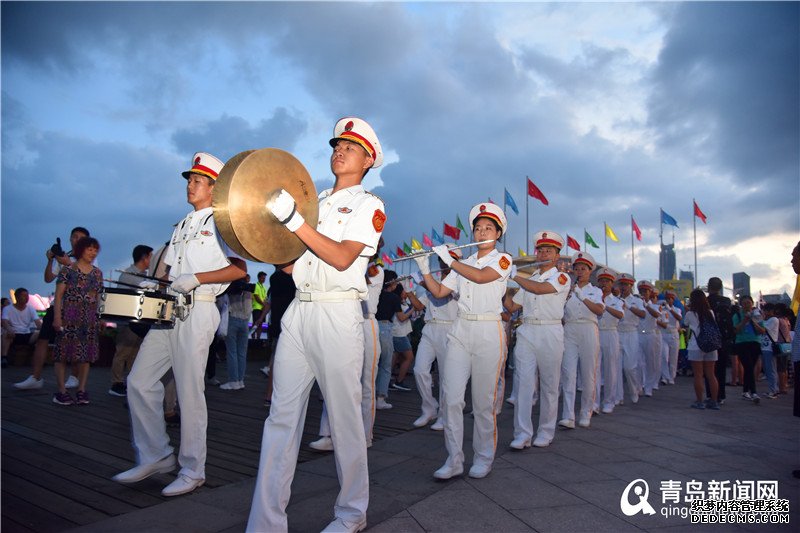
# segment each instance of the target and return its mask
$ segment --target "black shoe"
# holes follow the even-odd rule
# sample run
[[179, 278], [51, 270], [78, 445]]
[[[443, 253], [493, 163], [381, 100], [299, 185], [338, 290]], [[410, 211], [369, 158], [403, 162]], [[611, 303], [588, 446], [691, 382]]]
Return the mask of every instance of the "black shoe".
[[126, 388], [125, 383], [117, 382], [112, 384], [111, 388], [108, 390], [108, 394], [113, 396], [122, 397], [126, 397]]
[[390, 385], [390, 388], [401, 391], [411, 391], [411, 388], [407, 386], [401, 381], [402, 382], [395, 382]]

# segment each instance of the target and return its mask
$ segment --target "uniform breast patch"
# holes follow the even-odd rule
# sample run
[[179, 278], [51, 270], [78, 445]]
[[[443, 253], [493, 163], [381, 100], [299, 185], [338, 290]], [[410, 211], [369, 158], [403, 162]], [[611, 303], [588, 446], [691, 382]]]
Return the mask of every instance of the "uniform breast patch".
[[565, 285], [567, 283], [568, 279], [568, 277], [563, 273], [559, 275], [558, 280], [561, 285]]
[[504, 270], [508, 269], [510, 265], [510, 261], [509, 260], [506, 256], [502, 256], [499, 261], [499, 266]]
[[340, 207], [339, 209], [338, 207], [338, 212], [346, 214], [348, 214], [352, 212], [352, 209], [351, 209], [347, 207]]
[[203, 230], [199, 233], [203, 236], [208, 237], [213, 236], [213, 233], [207, 230]]
[[380, 209], [376, 209], [373, 215], [372, 219], [372, 223], [374, 228], [376, 232], [382, 232], [386, 221], [386, 216]]

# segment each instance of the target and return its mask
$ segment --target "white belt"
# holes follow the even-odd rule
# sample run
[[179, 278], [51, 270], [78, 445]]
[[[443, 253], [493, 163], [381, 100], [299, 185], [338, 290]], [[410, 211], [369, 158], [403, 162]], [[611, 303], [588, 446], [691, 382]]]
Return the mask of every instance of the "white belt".
[[637, 332], [637, 328], [623, 327], [618, 327], [618, 331], [620, 332], [624, 332], [628, 333], [633, 332]]
[[437, 319], [432, 319], [430, 320], [425, 322], [425, 324], [436, 324], [449, 325], [453, 324], [453, 321]]
[[536, 325], [561, 325], [563, 321], [559, 320], [544, 320], [528, 318], [523, 318], [523, 322], [527, 324]]
[[198, 294], [196, 293], [192, 295], [192, 301], [195, 302], [201, 301], [204, 302], [209, 302], [213, 303], [216, 302], [216, 296], [212, 294]]
[[463, 313], [459, 311], [458, 316], [460, 318], [471, 321], [500, 321], [501, 319], [498, 314], [471, 314]]
[[576, 320], [569, 320], [564, 323], [566, 324], [597, 324], [597, 322], [587, 319], [578, 319]]
[[375, 314], [373, 313], [365, 313], [364, 315], [364, 319], [370, 320], [375, 318]]
[[296, 291], [295, 297], [299, 300], [305, 302], [319, 301], [336, 302], [341, 302], [351, 300], [356, 300], [360, 299], [358, 291], [342, 291], [320, 292], [306, 292]]

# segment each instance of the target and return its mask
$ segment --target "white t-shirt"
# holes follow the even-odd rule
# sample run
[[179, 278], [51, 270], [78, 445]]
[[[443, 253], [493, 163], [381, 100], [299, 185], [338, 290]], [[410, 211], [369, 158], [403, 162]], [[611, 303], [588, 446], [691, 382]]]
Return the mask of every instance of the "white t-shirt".
[[37, 330], [36, 323], [39, 318], [34, 308], [28, 303], [25, 309], [21, 310], [17, 309], [14, 305], [9, 305], [4, 308], [2, 312], [2, 320], [10, 322], [11, 330], [16, 334], [27, 334]]
[[[780, 323], [778, 318], [773, 316], [760, 324], [766, 329], [767, 333], [761, 334], [761, 346], [762, 352], [768, 352], [772, 354], [772, 341], [778, 342], [779, 338], [779, 327]], [[767, 334], [768, 332], [772, 340], [771, 342], [770, 338]]]

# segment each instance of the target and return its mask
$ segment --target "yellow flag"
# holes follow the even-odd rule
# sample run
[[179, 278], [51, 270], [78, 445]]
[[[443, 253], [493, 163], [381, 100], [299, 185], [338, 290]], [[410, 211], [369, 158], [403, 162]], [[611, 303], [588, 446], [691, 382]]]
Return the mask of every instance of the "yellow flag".
[[618, 238], [608, 224], [605, 224], [605, 228], [606, 234], [611, 240], [615, 242], [619, 242]]
[[796, 280], [796, 284], [792, 299], [791, 308], [794, 312], [796, 316], [800, 307], [800, 273]]
[[520, 257], [524, 257], [528, 255], [527, 254], [521, 247], [518, 250], [518, 254]]
[[423, 248], [420, 242], [418, 241], [414, 238], [412, 238], [412, 240], [411, 244], [412, 250], [422, 250]]

